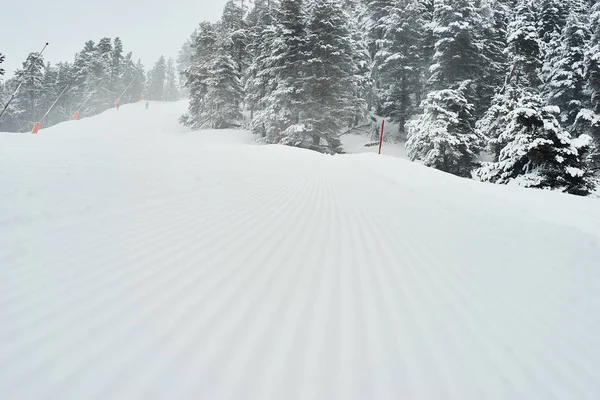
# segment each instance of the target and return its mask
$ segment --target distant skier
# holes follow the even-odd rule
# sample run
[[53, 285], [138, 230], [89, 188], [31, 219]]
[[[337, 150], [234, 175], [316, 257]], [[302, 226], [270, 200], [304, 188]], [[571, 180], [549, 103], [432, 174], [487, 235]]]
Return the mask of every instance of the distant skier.
[[117, 98], [115, 102], [115, 106], [117, 111], [119, 110], [120, 104], [120, 98]]
[[149, 103], [147, 100], [145, 104], [145, 108], [147, 111], [149, 107]]

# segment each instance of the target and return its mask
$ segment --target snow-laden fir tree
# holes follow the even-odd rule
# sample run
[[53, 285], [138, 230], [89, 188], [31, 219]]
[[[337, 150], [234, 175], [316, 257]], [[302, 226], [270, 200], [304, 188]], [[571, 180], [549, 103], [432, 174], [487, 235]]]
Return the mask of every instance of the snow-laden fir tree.
[[431, 89], [436, 90], [454, 89], [462, 85], [464, 80], [475, 80], [481, 77], [484, 64], [481, 49], [481, 44], [477, 34], [481, 30], [483, 22], [478, 10], [471, 0], [440, 0], [436, 6], [434, 20], [434, 33], [436, 37], [435, 50], [432, 64], [429, 69], [431, 74], [428, 82]]
[[210, 65], [216, 51], [218, 42], [216, 25], [208, 22], [202, 22], [197, 30], [197, 35], [192, 46], [192, 51], [191, 66], [182, 72], [185, 79], [185, 86], [189, 91], [189, 105], [188, 112], [181, 117], [180, 122], [197, 130], [206, 126], [208, 122], [199, 117], [203, 114], [203, 99], [205, 98], [208, 88], [206, 82], [209, 77]]
[[[110, 75], [110, 88], [116, 97], [120, 96], [125, 88], [125, 85], [129, 85], [129, 82], [124, 82], [123, 71], [124, 63], [123, 44], [120, 38], [114, 38], [111, 56]], [[122, 102], [125, 99], [121, 99]]]
[[559, 107], [561, 112], [560, 117], [562, 125], [567, 129], [572, 130], [577, 116], [583, 107], [586, 96], [584, 92], [585, 83], [584, 70], [584, 54], [586, 44], [590, 37], [590, 33], [587, 25], [583, 23], [579, 15], [573, 12], [569, 16], [567, 22], [560, 35], [557, 43], [551, 47], [551, 52], [546, 55], [546, 61], [544, 65], [544, 96], [550, 104]]
[[352, 125], [356, 109], [362, 107], [366, 116], [366, 106], [362, 100], [357, 97], [357, 81], [355, 77], [358, 69], [354, 62], [354, 43], [348, 25], [349, 16], [343, 9], [337, 0], [318, 0], [311, 4], [307, 25], [307, 43], [306, 66], [303, 76], [303, 90], [304, 103], [298, 127], [285, 136], [280, 143], [331, 153], [341, 153], [339, 137], [343, 130]]
[[[270, 0], [256, 0], [254, 6], [250, 12], [246, 21], [248, 29], [248, 40], [249, 44], [248, 49], [251, 61], [246, 72], [244, 84], [245, 92], [245, 102], [246, 106], [250, 111], [250, 118], [254, 121], [254, 114], [259, 108], [259, 102], [270, 90], [274, 89], [273, 82], [273, 69], [268, 68], [268, 64], [271, 60], [271, 47], [275, 39], [275, 27], [273, 24], [273, 8]], [[262, 134], [265, 134], [265, 129], [261, 127], [258, 131]]]
[[520, 0], [515, 19], [509, 26], [508, 47], [512, 65], [505, 87], [495, 98], [492, 106], [486, 115], [478, 125], [478, 130], [489, 137], [490, 151], [495, 155], [495, 161], [487, 163], [473, 173], [480, 180], [503, 184], [515, 183], [527, 187], [554, 189], [578, 195], [587, 195], [593, 187], [584, 157], [590, 143], [590, 138], [586, 134], [574, 140], [561, 126], [557, 117], [558, 107], [546, 105], [541, 96], [539, 87], [541, 70], [542, 42], [535, 27], [536, 20], [530, 3], [526, 0]]
[[165, 101], [165, 89], [167, 69], [166, 61], [164, 56], [161, 56], [155, 64], [153, 68], [148, 72], [148, 78], [147, 95], [148, 99], [156, 101]]
[[169, 58], [167, 62], [166, 74], [165, 89], [165, 101], [175, 101], [179, 99], [179, 91], [177, 87], [177, 83], [175, 66], [172, 58]]
[[188, 111], [181, 119], [184, 124], [195, 129], [212, 128], [219, 129], [235, 125], [241, 118], [240, 104], [242, 99], [242, 92], [240, 74], [233, 58], [230, 37], [220, 24], [213, 24], [206, 22], [200, 26], [194, 47], [195, 53], [191, 67], [184, 72], [187, 81], [186, 86], [190, 91], [190, 103]]
[[522, 93], [515, 107], [505, 118], [507, 122], [498, 140], [506, 144], [500, 151], [498, 162], [486, 164], [475, 173], [479, 179], [500, 184], [516, 183], [525, 187], [554, 189], [577, 195], [588, 195], [594, 187], [584, 157], [591, 143], [591, 139], [587, 134], [574, 139], [561, 126], [556, 115], [557, 108], [545, 105], [541, 97], [529, 90]]
[[306, 73], [307, 39], [306, 24], [302, 0], [282, 0], [274, 12], [274, 24], [272, 34], [272, 41], [267, 48], [263, 48], [269, 53], [264, 55], [261, 74], [264, 74], [263, 79], [269, 86], [258, 102], [258, 110], [252, 123], [253, 132], [263, 137], [267, 143], [279, 143], [290, 137], [295, 137], [298, 133], [303, 131], [304, 127], [301, 123], [301, 112], [304, 108], [305, 94], [303, 90], [303, 78]]
[[442, 0], [436, 4], [434, 32], [437, 38], [434, 55], [430, 69], [431, 75], [428, 85], [433, 89], [422, 104], [423, 114], [407, 124], [408, 132], [407, 150], [411, 160], [421, 160], [426, 165], [460, 176], [468, 176], [477, 163], [477, 156], [483, 145], [482, 137], [475, 130], [475, 108], [473, 102], [475, 96], [473, 88], [480, 76], [483, 62], [476, 33], [480, 28], [481, 21], [472, 2], [465, 0], [454, 1]]
[[243, 96], [241, 84], [241, 77], [235, 60], [231, 52], [231, 48], [228, 43], [221, 43], [219, 42], [212, 62], [209, 67], [208, 74], [206, 95], [202, 101], [202, 112], [199, 117], [203, 120], [207, 120], [208, 127], [215, 129], [225, 128], [237, 125], [242, 117], [241, 109], [240, 107]]
[[535, 8], [539, 16], [536, 16], [537, 24], [537, 31], [538, 35], [543, 42], [548, 43], [557, 39], [566, 24], [569, 11], [569, 4], [571, 0], [542, 0], [539, 4], [535, 3]]
[[23, 83], [19, 91], [19, 95], [15, 97], [8, 111], [18, 123], [17, 130], [23, 132], [31, 130], [37, 119], [43, 115], [42, 106], [42, 101], [44, 90], [44, 80], [45, 66], [43, 58], [36, 53], [30, 53], [20, 69], [15, 72], [14, 88], [19, 82]]
[[229, 45], [228, 51], [234, 61], [238, 74], [243, 75], [250, 62], [250, 55], [248, 51], [249, 41], [249, 35], [245, 17], [248, 11], [248, 0], [228, 0], [225, 4], [220, 22], [221, 28], [224, 34], [228, 37]]
[[584, 66], [584, 75], [586, 82], [587, 102], [589, 106], [581, 110], [577, 118], [576, 125], [579, 131], [585, 132], [592, 136], [593, 142], [589, 157], [589, 161], [592, 167], [596, 172], [600, 172], [600, 3], [597, 3], [593, 6], [590, 19], [592, 35], [591, 39], [587, 44], [585, 51]]
[[483, 139], [474, 128], [475, 122], [473, 105], [468, 101], [464, 93], [468, 90], [468, 81], [465, 81], [463, 86], [456, 89], [437, 90], [429, 93], [422, 105], [424, 112], [419, 118], [407, 123], [409, 135], [406, 146], [410, 160], [420, 160], [427, 166], [460, 176], [469, 177], [472, 171], [477, 165], [477, 156], [483, 144]]
[[512, 12], [509, 4], [510, 0], [490, 0], [485, 2], [479, 7], [479, 11], [483, 18], [482, 29], [480, 33], [483, 64], [481, 71], [481, 78], [478, 83], [476, 88], [475, 111], [477, 118], [481, 118], [491, 105], [491, 102], [496, 92], [502, 87], [505, 80], [508, 61], [506, 53], [507, 43], [507, 30]]
[[382, 21], [387, 27], [381, 42], [381, 48], [377, 55], [377, 67], [380, 78], [381, 86], [380, 94], [382, 115], [399, 124], [399, 130], [398, 135], [400, 139], [406, 139], [405, 130], [405, 124], [416, 112], [420, 98], [423, 57], [421, 46], [423, 42], [423, 27], [421, 23], [421, 8], [415, 0], [397, 0], [389, 14]]
[[[362, 27], [367, 34], [365, 38], [366, 40], [365, 44], [369, 57], [369, 64], [375, 65], [382, 47], [384, 37], [388, 28], [386, 21], [387, 17], [393, 12], [395, 4], [395, 0], [364, 0], [364, 7], [358, 10], [363, 14], [359, 16]], [[381, 91], [384, 90], [380, 77], [380, 70], [375, 67], [370, 70], [370, 77], [372, 85], [372, 98], [369, 99], [369, 104], [371, 108], [375, 108], [375, 112], [380, 115], [384, 113], [380, 99]]]

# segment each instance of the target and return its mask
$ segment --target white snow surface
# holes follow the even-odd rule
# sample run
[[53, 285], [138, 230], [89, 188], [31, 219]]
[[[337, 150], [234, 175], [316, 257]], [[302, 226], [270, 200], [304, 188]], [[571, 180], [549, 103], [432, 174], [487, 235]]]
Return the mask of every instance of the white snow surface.
[[496, 186], [453, 177], [405, 160], [371, 154], [330, 156], [288, 147], [255, 145], [250, 134], [243, 131], [188, 132], [176, 124], [185, 102], [169, 104], [131, 105], [94, 117], [41, 130], [38, 135], [0, 135], [0, 399], [546, 399], [599, 399], [600, 395], [600, 206], [598, 200], [514, 187]]

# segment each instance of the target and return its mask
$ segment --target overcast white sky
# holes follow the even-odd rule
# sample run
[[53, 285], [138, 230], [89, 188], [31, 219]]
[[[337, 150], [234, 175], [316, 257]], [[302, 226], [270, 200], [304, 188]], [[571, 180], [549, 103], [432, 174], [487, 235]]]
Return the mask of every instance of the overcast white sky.
[[147, 68], [152, 65], [161, 54], [175, 57], [180, 47], [199, 23], [204, 20], [215, 21], [220, 17], [225, 0], [50, 0], [0, 0], [0, 52], [7, 57], [2, 66], [7, 72], [5, 79], [11, 76], [15, 69], [19, 68], [29, 52], [38, 52], [46, 41], [51, 42], [44, 54], [45, 60], [54, 63], [61, 61], [72, 61], [74, 54], [82, 49], [86, 40], [98, 41], [102, 37], [121, 37], [124, 43], [125, 51], [133, 51], [135, 59], [141, 58]]

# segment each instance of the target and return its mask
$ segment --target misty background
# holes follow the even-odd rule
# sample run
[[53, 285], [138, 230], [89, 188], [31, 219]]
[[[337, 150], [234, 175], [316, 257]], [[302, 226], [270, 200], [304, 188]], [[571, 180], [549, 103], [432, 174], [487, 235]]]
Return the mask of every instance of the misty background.
[[26, 2], [2, 1], [10, 4], [2, 5], [3, 12], [0, 16], [0, 36], [2, 40], [2, 53], [7, 57], [2, 66], [6, 71], [6, 76], [11, 76], [16, 69], [20, 68], [30, 52], [38, 52], [47, 40], [50, 44], [44, 55], [44, 59], [53, 63], [71, 60], [89, 38], [119, 37], [126, 43], [128, 48], [149, 67], [162, 55], [169, 57], [175, 57], [181, 45], [202, 20], [217, 21], [221, 15], [226, 0], [174, 0], [166, 2], [151, 2], [140, 0], [107, 0], [101, 3], [76, 0], [57, 0], [50, 2], [43, 0], [31, 0]]

